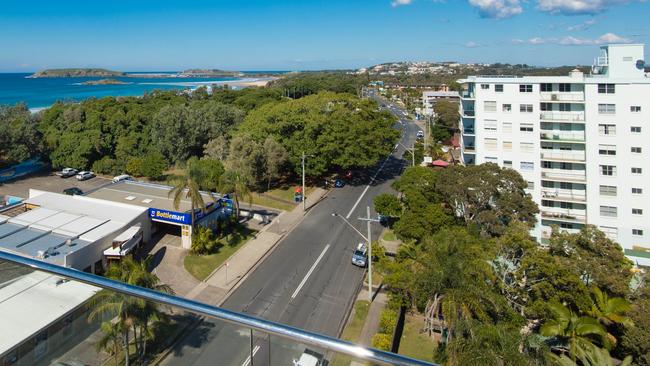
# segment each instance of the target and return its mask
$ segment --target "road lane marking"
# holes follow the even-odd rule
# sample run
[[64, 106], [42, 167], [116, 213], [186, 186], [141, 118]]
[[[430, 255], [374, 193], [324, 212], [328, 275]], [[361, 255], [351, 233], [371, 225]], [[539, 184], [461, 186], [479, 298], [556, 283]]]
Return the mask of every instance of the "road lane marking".
[[329, 248], [331, 244], [327, 244], [317, 259], [300, 283], [294, 292], [291, 296], [291, 299], [294, 299], [305, 284], [308, 279], [314, 270], [325, 254]]
[[[251, 363], [251, 356], [250, 354], [242, 365], [243, 366], [249, 366]], [[260, 347], [261, 346], [257, 345], [253, 348], [252, 356], [254, 357], [257, 352], [259, 351]]]
[[352, 208], [349, 212], [346, 217], [346, 219], [349, 219], [352, 214], [357, 207], [361, 200], [367, 192], [370, 187], [374, 182], [376, 178], [381, 171], [384, 167], [388, 160], [389, 160], [390, 156], [389, 155], [384, 161], [379, 169], [374, 175], [371, 180], [357, 200]]

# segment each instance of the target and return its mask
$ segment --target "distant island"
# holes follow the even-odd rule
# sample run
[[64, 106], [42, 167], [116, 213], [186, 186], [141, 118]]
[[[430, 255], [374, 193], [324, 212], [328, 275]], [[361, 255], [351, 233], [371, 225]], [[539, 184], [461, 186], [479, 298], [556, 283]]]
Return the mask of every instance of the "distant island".
[[123, 72], [112, 71], [110, 70], [98, 68], [67, 68], [63, 69], [50, 69], [39, 71], [28, 77], [31, 78], [54, 78], [77, 77], [100, 77], [104, 78], [115, 77], [124, 77], [128, 75]]
[[115, 79], [102, 79], [98, 80], [91, 80], [80, 83], [78, 84], [81, 85], [119, 85], [132, 84], [129, 82], [122, 81]]
[[[237, 71], [227, 71], [216, 69], [190, 69], [179, 72], [167, 73], [128, 73], [97, 68], [66, 68], [64, 69], [50, 69], [39, 71], [27, 77], [30, 78], [57, 78], [80, 77], [89, 77], [112, 78], [118, 77], [139, 78], [204, 78], [227, 77], [240, 77], [245, 75]], [[103, 79], [96, 83], [101, 83], [106, 84]], [[110, 84], [116, 84], [114, 81]], [[97, 85], [95, 84], [86, 84], [89, 85]]]

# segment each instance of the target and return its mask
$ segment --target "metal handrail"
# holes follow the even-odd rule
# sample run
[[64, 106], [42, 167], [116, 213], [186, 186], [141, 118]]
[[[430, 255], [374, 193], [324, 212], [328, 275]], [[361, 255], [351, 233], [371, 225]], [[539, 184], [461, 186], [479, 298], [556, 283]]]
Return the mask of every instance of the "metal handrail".
[[349, 355], [356, 358], [389, 365], [420, 366], [430, 366], [434, 364], [388, 352], [370, 348], [366, 348], [328, 336], [306, 331], [285, 325], [257, 318], [187, 299], [128, 284], [96, 275], [17, 255], [0, 251], [0, 259], [26, 266], [36, 270], [64, 277], [90, 285], [99, 287], [129, 296], [137, 297], [145, 300], [167, 305], [221, 320], [233, 324], [246, 327], [269, 334], [306, 344]]

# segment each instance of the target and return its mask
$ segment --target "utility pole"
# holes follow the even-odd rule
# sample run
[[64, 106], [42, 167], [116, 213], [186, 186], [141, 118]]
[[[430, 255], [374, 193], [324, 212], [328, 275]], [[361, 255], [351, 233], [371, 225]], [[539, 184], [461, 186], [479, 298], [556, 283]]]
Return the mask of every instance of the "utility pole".
[[371, 226], [371, 222], [380, 222], [380, 220], [371, 218], [370, 213], [370, 206], [367, 206], [367, 217], [365, 218], [361, 217], [357, 219], [362, 221], [366, 221], [367, 225], [367, 237], [366, 237], [368, 244], [368, 261], [367, 259], [368, 267], [368, 292], [369, 300], [372, 304], [372, 255]]
[[302, 155], [302, 201], [303, 211], [307, 210], [306, 209], [306, 200], [305, 181], [305, 154], [303, 150]]

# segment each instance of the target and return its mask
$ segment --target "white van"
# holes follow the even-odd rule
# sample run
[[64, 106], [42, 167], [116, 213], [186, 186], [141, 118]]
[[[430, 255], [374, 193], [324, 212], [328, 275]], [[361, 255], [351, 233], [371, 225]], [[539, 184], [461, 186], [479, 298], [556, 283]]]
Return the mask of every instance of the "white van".
[[306, 349], [298, 360], [293, 359], [293, 366], [326, 366], [328, 362], [324, 360], [323, 355], [313, 351]]

